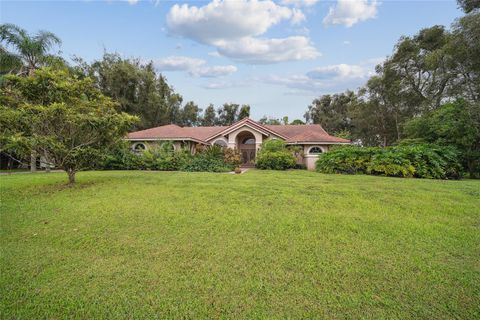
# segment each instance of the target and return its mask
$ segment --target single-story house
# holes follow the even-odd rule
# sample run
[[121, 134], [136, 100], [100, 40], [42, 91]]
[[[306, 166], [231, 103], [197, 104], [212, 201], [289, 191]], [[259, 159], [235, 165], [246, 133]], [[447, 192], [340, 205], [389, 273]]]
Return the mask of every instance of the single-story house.
[[310, 170], [315, 169], [315, 163], [321, 153], [327, 152], [332, 145], [345, 144], [350, 144], [349, 140], [331, 136], [319, 124], [299, 125], [267, 125], [261, 124], [248, 118], [245, 118], [229, 126], [216, 126], [182, 127], [172, 124], [129, 133], [127, 138], [132, 144], [132, 150], [137, 151], [145, 150], [161, 141], [172, 141], [175, 149], [185, 148], [194, 154], [198, 145], [216, 145], [240, 150], [242, 166], [252, 166], [257, 152], [261, 146], [262, 142], [268, 139], [281, 139], [288, 145], [294, 145], [302, 147], [303, 155], [298, 157], [298, 163], [302, 163]]

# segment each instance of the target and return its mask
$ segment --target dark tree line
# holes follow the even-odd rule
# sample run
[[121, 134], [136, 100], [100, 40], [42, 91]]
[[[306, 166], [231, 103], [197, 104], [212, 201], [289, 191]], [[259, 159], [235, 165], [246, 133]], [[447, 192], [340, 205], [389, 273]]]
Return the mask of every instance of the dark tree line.
[[387, 146], [396, 144], [406, 139], [414, 139], [457, 146], [463, 153], [465, 162], [471, 173], [478, 169], [480, 156], [480, 123], [478, 115], [480, 111], [480, 18], [479, 1], [465, 1], [458, 1], [467, 14], [455, 21], [449, 30], [439, 25], [423, 29], [413, 36], [405, 36], [400, 38], [391, 56], [376, 68], [376, 74], [369, 79], [365, 85], [355, 92], [349, 91], [331, 95], [324, 95], [314, 99], [304, 115], [308, 123], [320, 123], [329, 133], [345, 135], [347, 132], [351, 139], [365, 146]]
[[142, 129], [168, 124], [176, 124], [182, 126], [217, 125], [227, 125], [250, 115], [250, 106], [231, 103], [226, 103], [217, 109], [213, 105], [209, 105], [204, 112], [194, 101], [183, 102], [183, 97], [170, 86], [164, 76], [156, 72], [152, 62], [145, 64], [137, 59], [123, 59], [117, 54], [105, 53], [102, 59], [89, 64], [77, 58], [76, 71], [79, 75], [93, 77], [103, 93], [120, 103], [122, 111], [138, 116], [141, 120], [137, 128]]

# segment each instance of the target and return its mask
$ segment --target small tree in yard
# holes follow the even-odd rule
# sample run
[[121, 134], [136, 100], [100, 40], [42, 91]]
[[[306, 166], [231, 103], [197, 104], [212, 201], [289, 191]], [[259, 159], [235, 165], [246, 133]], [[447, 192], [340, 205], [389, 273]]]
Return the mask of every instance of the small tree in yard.
[[2, 86], [0, 98], [0, 124], [2, 128], [0, 135], [0, 150], [8, 153], [13, 151], [17, 154], [25, 154], [32, 151], [47, 156], [47, 165], [52, 165], [67, 171], [69, 184], [74, 184], [76, 172], [91, 167], [101, 158], [105, 149], [122, 138], [133, 123], [137, 121], [136, 117], [117, 111], [115, 103], [100, 93], [90, 78], [78, 79], [63, 71], [40, 70], [35, 71], [32, 77], [23, 78], [11, 75], [7, 76]]

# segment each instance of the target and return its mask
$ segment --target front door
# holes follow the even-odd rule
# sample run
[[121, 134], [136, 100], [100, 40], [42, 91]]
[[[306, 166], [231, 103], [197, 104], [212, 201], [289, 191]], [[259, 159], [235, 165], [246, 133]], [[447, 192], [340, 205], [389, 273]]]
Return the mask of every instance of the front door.
[[242, 165], [247, 166], [252, 165], [253, 167], [254, 163], [256, 152], [255, 148], [242, 148], [240, 154], [241, 152], [241, 157]]

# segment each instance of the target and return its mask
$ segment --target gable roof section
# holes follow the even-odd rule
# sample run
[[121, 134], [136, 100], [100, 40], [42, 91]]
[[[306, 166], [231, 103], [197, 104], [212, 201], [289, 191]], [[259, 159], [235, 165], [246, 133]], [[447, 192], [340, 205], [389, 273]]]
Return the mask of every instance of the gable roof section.
[[243, 119], [238, 121], [227, 127], [223, 130], [207, 138], [207, 140], [210, 140], [218, 136], [222, 135], [226, 135], [242, 127], [243, 126], [247, 126], [254, 130], [258, 131], [263, 134], [269, 136], [267, 135], [273, 134], [282, 138], [286, 140], [289, 138], [271, 129], [266, 126], [254, 121], [249, 118], [245, 118]]

